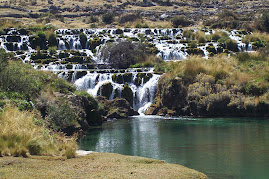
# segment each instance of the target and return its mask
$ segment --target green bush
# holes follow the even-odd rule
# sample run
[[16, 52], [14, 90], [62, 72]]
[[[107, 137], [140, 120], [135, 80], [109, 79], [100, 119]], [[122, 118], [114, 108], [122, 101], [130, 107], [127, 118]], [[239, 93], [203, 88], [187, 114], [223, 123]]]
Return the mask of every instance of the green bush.
[[48, 38], [48, 46], [51, 47], [56, 46], [57, 48], [57, 42], [56, 35], [53, 33], [51, 33]]
[[47, 111], [46, 121], [48, 121], [50, 128], [51, 128], [57, 131], [63, 131], [67, 129], [69, 127], [76, 127], [74, 126], [78, 125], [76, 119], [77, 121], [78, 117], [76, 113], [76, 110], [72, 108], [67, 98], [61, 97], [56, 100], [56, 101], [49, 103], [49, 105]]
[[58, 91], [62, 93], [68, 93], [73, 92], [75, 91], [75, 87], [71, 85], [71, 84], [66, 81], [65, 80], [56, 78], [51, 84], [52, 88], [56, 91]]
[[45, 80], [47, 80], [48, 76], [42, 73], [33, 70], [33, 68], [29, 65], [24, 64], [21, 62], [17, 62], [13, 61], [15, 62], [10, 62], [8, 66], [4, 70], [0, 72], [0, 85], [2, 90], [10, 92], [18, 92], [23, 94], [28, 97], [37, 95], [38, 93], [44, 85]]
[[48, 52], [49, 50], [49, 55], [51, 56], [55, 54], [56, 54], [57, 50], [56, 52], [56, 47], [54, 45], [53, 47], [49, 47]]
[[137, 20], [137, 19], [141, 19], [140, 15], [138, 14], [125, 14], [127, 15], [123, 15], [119, 18], [119, 22], [122, 24], [128, 22], [133, 22]]
[[238, 47], [236, 41], [230, 40], [232, 39], [228, 39], [225, 41], [225, 45], [228, 50], [230, 50], [234, 52], [238, 52]]
[[86, 47], [87, 37], [84, 33], [80, 33], [79, 36], [82, 49], [85, 49]]

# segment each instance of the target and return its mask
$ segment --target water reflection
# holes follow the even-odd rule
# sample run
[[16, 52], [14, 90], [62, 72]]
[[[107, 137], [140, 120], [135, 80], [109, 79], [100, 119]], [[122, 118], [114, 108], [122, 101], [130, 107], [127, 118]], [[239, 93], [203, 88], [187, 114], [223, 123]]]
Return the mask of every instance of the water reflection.
[[110, 123], [106, 123], [102, 128], [90, 132], [85, 139], [81, 140], [80, 145], [82, 149], [89, 150], [93, 150], [103, 152], [110, 152], [147, 157], [164, 160], [168, 162], [181, 164], [205, 173], [212, 178], [269, 178], [269, 120], [235, 119], [206, 119], [190, 120], [182, 118], [175, 120], [166, 120], [158, 118], [154, 118], [138, 117], [115, 121]]

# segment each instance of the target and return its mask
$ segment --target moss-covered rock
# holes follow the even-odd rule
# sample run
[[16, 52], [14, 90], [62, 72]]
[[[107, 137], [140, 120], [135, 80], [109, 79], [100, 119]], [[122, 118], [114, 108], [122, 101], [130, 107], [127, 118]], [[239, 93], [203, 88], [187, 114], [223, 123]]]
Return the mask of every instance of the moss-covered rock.
[[88, 41], [90, 51], [91, 50], [95, 50], [95, 48], [101, 44], [101, 42], [100, 38], [96, 37], [97, 38], [94, 38]]
[[113, 89], [113, 87], [111, 83], [109, 82], [104, 84], [99, 88], [98, 93], [99, 94], [106, 97], [108, 99], [109, 99], [112, 93]]
[[125, 83], [124, 87], [121, 93], [121, 97], [124, 98], [129, 102], [132, 107], [133, 104], [133, 93], [131, 89], [128, 85], [129, 84]]
[[126, 83], [130, 83], [132, 80], [132, 73], [126, 73], [122, 74], [123, 78], [123, 82]]
[[201, 49], [197, 48], [187, 48], [187, 53], [191, 55], [204, 55], [204, 53]]
[[218, 53], [217, 52], [214, 46], [209, 46], [205, 48], [207, 49], [206, 50], [210, 53], [210, 52], [214, 54]]
[[86, 75], [87, 75], [87, 71], [77, 71], [77, 75], [76, 73], [77, 77], [77, 79], [78, 79]]
[[101, 96], [96, 97], [97, 101], [103, 105], [105, 110], [105, 113], [104, 113], [107, 118], [125, 118], [129, 116], [138, 115], [138, 112], [134, 111], [134, 110], [130, 105], [130, 104], [126, 99], [122, 98], [116, 98], [112, 100], [107, 100], [105, 97]]
[[113, 82], [117, 83], [122, 84], [124, 83], [123, 74], [114, 74], [112, 77]]

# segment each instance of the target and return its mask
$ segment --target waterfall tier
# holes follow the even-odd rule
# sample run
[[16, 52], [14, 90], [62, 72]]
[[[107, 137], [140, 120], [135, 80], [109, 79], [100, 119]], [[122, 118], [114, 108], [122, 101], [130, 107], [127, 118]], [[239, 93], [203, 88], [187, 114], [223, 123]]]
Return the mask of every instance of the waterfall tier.
[[[7, 51], [12, 51], [16, 53], [17, 57], [21, 58], [23, 61], [35, 64], [51, 64], [49, 65], [60, 64], [75, 63], [79, 64], [92, 63], [99, 64], [106, 63], [99, 59], [101, 48], [108, 43], [111, 43], [123, 40], [128, 40], [134, 42], [141, 42], [147, 44], [153, 48], [157, 55], [166, 61], [171, 60], [181, 60], [186, 59], [188, 55], [192, 54], [205, 56], [205, 58], [212, 54], [225, 52], [229, 53], [229, 47], [226, 47], [224, 42], [220, 41], [216, 38], [212, 38], [206, 40], [194, 41], [197, 35], [202, 31], [194, 30], [190, 30], [187, 34], [182, 28], [174, 29], [131, 29], [123, 28], [121, 29], [59, 29], [55, 31], [55, 44], [57, 47], [55, 54], [50, 54], [48, 47], [52, 45], [50, 41], [43, 38], [46, 37], [35, 35], [31, 35], [26, 32], [21, 30], [11, 29], [5, 31], [5, 34], [0, 35], [0, 47], [4, 48]], [[234, 40], [237, 44], [236, 50], [243, 51], [252, 51], [252, 43], [243, 43], [243, 39], [247, 32], [233, 30], [228, 32], [228, 31], [221, 30], [217, 32], [213, 30], [206, 29], [202, 30], [203, 34], [209, 36], [220, 32], [227, 34], [227, 38]], [[38, 56], [36, 54], [36, 50], [38, 46], [43, 50], [42, 54]], [[85, 68], [91, 68], [86, 66]]]
[[147, 69], [142, 72], [135, 72], [134, 70], [124, 73], [101, 73], [97, 71], [91, 73], [90, 71], [84, 72], [84, 76], [77, 78], [78, 72], [79, 71], [75, 71], [71, 74], [66, 71], [60, 72], [58, 73], [59, 77], [68, 79], [74, 82], [74, 85], [80, 90], [85, 90], [90, 94], [95, 97], [98, 95], [106, 96], [110, 100], [117, 97], [121, 98], [122, 97], [126, 99], [131, 105], [131, 106], [141, 114], [143, 114], [147, 108], [151, 105], [154, 100], [158, 81], [161, 75], [153, 74], [152, 71]]

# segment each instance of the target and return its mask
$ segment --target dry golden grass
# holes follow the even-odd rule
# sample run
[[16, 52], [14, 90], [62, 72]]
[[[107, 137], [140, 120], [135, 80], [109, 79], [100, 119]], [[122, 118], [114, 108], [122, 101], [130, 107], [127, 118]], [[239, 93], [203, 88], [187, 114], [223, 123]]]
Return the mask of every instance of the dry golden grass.
[[140, 157], [124, 156], [119, 154], [101, 153], [94, 153], [87, 156], [65, 160], [61, 158], [49, 157], [20, 158], [6, 157], [0, 158], [0, 173], [2, 178], [150, 178], [154, 179], [159, 178], [187, 178], [192, 179], [207, 178], [205, 175], [199, 172], [180, 165], [166, 163], [162, 161]]
[[267, 43], [269, 43], [269, 35], [267, 33], [255, 32], [249, 35], [246, 35], [244, 39], [243, 40], [251, 42], [259, 41], [263, 41]]
[[24, 156], [25, 157], [30, 154], [39, 155], [57, 155], [71, 157], [75, 157], [76, 143], [76, 138], [74, 137], [67, 138], [62, 134], [54, 133], [50, 131], [42, 125], [36, 125], [35, 122], [39, 123], [37, 115], [32, 112], [23, 111], [23, 112], [14, 107], [7, 106], [0, 115], [0, 156], [3, 155]]

